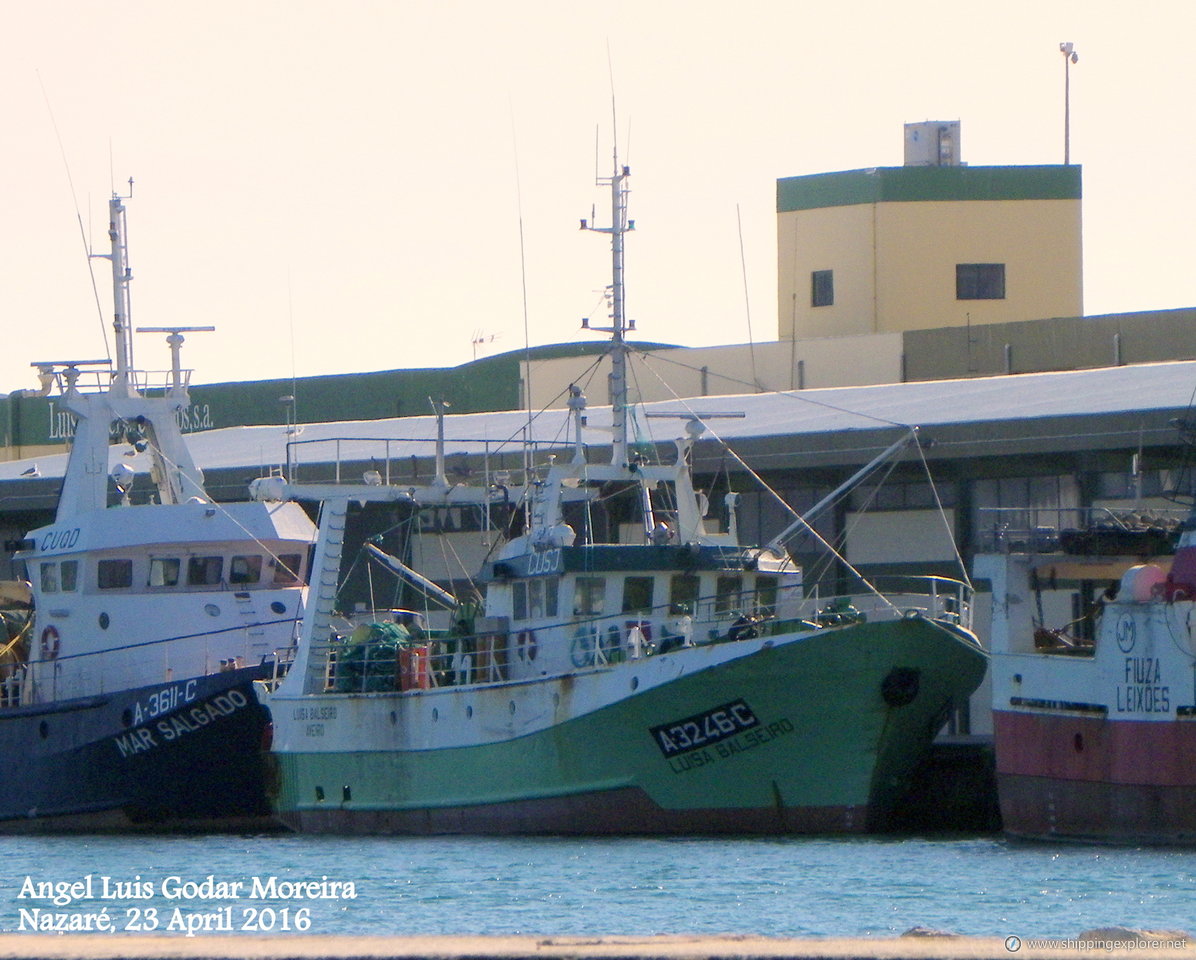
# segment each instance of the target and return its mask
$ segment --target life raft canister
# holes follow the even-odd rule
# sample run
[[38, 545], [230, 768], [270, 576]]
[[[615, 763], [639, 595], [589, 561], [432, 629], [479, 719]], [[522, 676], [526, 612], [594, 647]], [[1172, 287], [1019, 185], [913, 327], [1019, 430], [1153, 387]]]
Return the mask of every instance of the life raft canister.
[[47, 625], [42, 633], [40, 641], [41, 645], [42, 660], [53, 660], [57, 658], [60, 648], [60, 636], [57, 628], [52, 625]]

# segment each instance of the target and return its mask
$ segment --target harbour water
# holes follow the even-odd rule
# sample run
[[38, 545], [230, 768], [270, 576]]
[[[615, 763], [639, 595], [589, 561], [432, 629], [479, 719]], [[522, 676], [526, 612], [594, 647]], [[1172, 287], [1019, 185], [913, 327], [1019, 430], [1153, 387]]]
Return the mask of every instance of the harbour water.
[[944, 839], [891, 838], [627, 839], [510, 838], [337, 838], [287, 835], [262, 837], [0, 837], [0, 930], [96, 923], [104, 915], [115, 932], [369, 934], [373, 935], [500, 934], [552, 935], [755, 934], [778, 937], [893, 936], [919, 925], [974, 936], [1071, 938], [1086, 930], [1115, 925], [1196, 932], [1196, 851], [1023, 844], [988, 836]]

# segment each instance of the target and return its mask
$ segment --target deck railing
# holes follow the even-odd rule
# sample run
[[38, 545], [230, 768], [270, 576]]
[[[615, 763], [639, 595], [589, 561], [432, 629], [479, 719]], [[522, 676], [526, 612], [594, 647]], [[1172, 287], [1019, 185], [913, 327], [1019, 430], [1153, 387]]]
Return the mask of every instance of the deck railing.
[[1069, 550], [1073, 544], [1082, 543], [1085, 536], [1095, 541], [1104, 536], [1113, 551], [1120, 541], [1128, 553], [1163, 553], [1173, 546], [1180, 524], [1191, 512], [1186, 509], [1116, 510], [1104, 507], [1082, 508], [981, 508], [977, 542], [979, 551], [989, 553], [1050, 553]]
[[[387, 485], [418, 485], [430, 483], [435, 475], [436, 441], [427, 437], [390, 437], [340, 436], [289, 440], [286, 445], [288, 477], [292, 482]], [[462, 470], [475, 479], [485, 479], [492, 483], [523, 483], [528, 466], [533, 475], [542, 471], [568, 448], [559, 441], [532, 441], [525, 445], [521, 437], [501, 442], [490, 438], [454, 438], [446, 441], [445, 468], [450, 482], [460, 482]]]
[[[52, 654], [43, 651], [36, 641], [30, 645], [27, 660], [6, 665], [0, 677], [0, 709], [53, 703], [64, 698], [107, 694], [128, 687], [133, 673], [137, 685], [167, 685], [199, 675], [213, 674], [259, 664], [269, 658], [254, 652], [263, 626], [290, 624], [292, 634], [296, 636], [300, 622], [292, 617], [274, 621], [240, 624], [220, 630], [157, 638], [89, 652]], [[271, 656], [289, 661], [293, 656], [293, 646], [284, 653], [274, 652]], [[153, 663], [154, 677], [149, 677], [143, 665]], [[69, 676], [64, 676], [64, 668], [69, 668]]]
[[699, 598], [692, 611], [665, 606], [598, 616], [577, 616], [549, 624], [540, 621], [512, 624], [506, 633], [453, 634], [446, 631], [396, 631], [390, 622], [376, 632], [362, 630], [315, 644], [311, 651], [317, 679], [315, 692], [375, 693], [506, 682], [539, 675], [536, 663], [551, 664], [556, 671], [600, 669], [620, 662], [650, 658], [683, 647], [726, 643], [799, 632], [811, 632], [865, 622], [918, 616], [970, 630], [971, 618], [971, 587], [946, 577], [906, 578], [902, 591], [887, 598], [857, 594], [841, 597], [809, 596], [780, 616], [775, 612], [729, 607], [725, 598]]

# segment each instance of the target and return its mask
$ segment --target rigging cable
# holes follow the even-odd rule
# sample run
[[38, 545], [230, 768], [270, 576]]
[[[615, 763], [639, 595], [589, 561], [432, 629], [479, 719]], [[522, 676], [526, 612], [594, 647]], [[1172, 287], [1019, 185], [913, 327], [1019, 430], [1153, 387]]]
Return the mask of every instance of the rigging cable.
[[[522, 199], [518, 149], [513, 104], [509, 103], [511, 121], [517, 195], [517, 202], [521, 279], [522, 312], [525, 341], [524, 384], [524, 399], [528, 417], [526, 428], [529, 440], [533, 421], [533, 406], [531, 384], [531, 374], [532, 370], [529, 321]], [[530, 471], [530, 445], [526, 445], [524, 462], [525, 472]]]
[[108, 342], [107, 327], [104, 317], [94, 271], [91, 264], [92, 258], [88, 240], [80, 212], [75, 188], [64, 146], [50, 101], [39, 70], [37, 73], [38, 79], [58, 144], [72, 199], [88, 266], [89, 275], [106, 353], [111, 354], [111, 349]]
[[[796, 520], [800, 521], [807, 531], [842, 563], [857, 576], [866, 589], [896, 612], [900, 609], [882, 593], [829, 542], [779, 495], [709, 424], [702, 421], [710, 433], [750, 476], [775, 498]], [[661, 382], [688, 411], [691, 415], [701, 421], [700, 416], [685, 399], [676, 395], [669, 384], [657, 375]]]
[[951, 528], [943, 505], [931, 473], [920, 438], [916, 442], [916, 447], [935, 501], [936, 507], [953, 550], [954, 556], [958, 564], [963, 582], [971, 589], [973, 585], [955, 539], [954, 533]]
[[[909, 424], [879, 416], [846, 408], [808, 396], [808, 391], [771, 391], [775, 396], [798, 402], [804, 402], [836, 412], [871, 420], [885, 425], [911, 429]], [[651, 369], [651, 361], [670, 364], [692, 371], [700, 373], [701, 368], [659, 355], [658, 352], [640, 351], [643, 355], [645, 368]], [[740, 379], [723, 375], [724, 380], [757, 390], [757, 385]], [[675, 399], [681, 399], [669, 384], [657, 372], [653, 372]]]
[[743, 242], [743, 236], [740, 206], [737, 202], [736, 207], [739, 247], [745, 304], [745, 311], [749, 341], [749, 346], [752, 378], [756, 391], [759, 392], [763, 389], [758, 379], [755, 348], [751, 320], [749, 290], [746, 269], [746, 261]]

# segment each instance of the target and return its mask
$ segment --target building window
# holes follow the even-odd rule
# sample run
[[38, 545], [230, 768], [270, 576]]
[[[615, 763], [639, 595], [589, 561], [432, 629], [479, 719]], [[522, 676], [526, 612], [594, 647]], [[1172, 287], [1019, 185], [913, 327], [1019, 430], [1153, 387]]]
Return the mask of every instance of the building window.
[[1076, 527], [1080, 518], [1080, 485], [1074, 475], [1053, 476], [988, 478], [976, 480], [972, 485], [972, 520], [978, 542], [986, 547], [1001, 539], [1014, 540], [1034, 532]]
[[940, 504], [945, 507], [955, 506], [959, 497], [955, 484], [945, 482], [933, 485], [924, 481], [913, 481], [907, 482], [889, 481], [878, 485], [858, 486], [850, 492], [851, 509], [856, 511], [879, 510], [911, 510], [934, 509]]
[[956, 296], [958, 300], [1005, 299], [1005, 264], [956, 264]]
[[1155, 497], [1165, 495], [1175, 489], [1175, 481], [1170, 471], [1145, 470], [1136, 476], [1131, 472], [1105, 472], [1097, 475], [1097, 496], [1101, 499], [1131, 500], [1141, 496]]
[[817, 307], [834, 305], [833, 270], [820, 270], [811, 272], [811, 306]]

